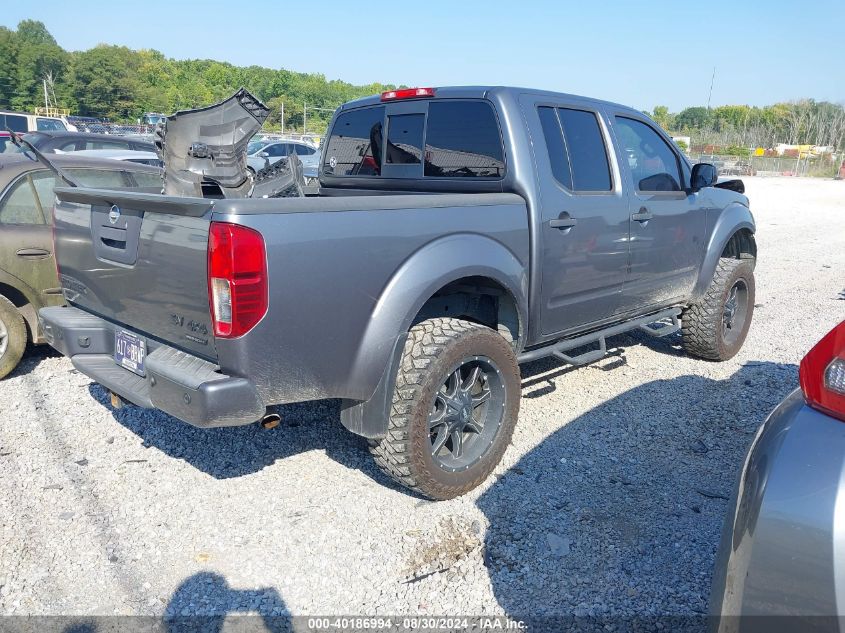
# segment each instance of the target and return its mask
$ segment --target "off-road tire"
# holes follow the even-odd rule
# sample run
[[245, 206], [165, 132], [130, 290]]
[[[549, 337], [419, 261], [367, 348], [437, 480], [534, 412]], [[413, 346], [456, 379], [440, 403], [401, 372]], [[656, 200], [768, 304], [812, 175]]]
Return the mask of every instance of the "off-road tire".
[[27, 342], [27, 329], [23, 318], [15, 306], [6, 298], [0, 295], [0, 319], [5, 329], [7, 337], [4, 351], [0, 352], [0, 379], [4, 378], [15, 369], [23, 355]]
[[[381, 440], [369, 440], [369, 449], [379, 467], [397, 482], [428, 498], [439, 500], [451, 499], [472, 490], [484, 481], [496, 467], [511, 439], [518, 414], [521, 392], [519, 367], [511, 345], [494, 330], [468, 321], [452, 318], [432, 318], [411, 327], [398, 370], [386, 435]], [[505, 394], [504, 415], [491, 445], [476, 463], [461, 472], [450, 472], [440, 467], [431, 456], [431, 441], [428, 428], [428, 417], [437, 392], [452, 367], [462, 359], [474, 355], [482, 355], [494, 361], [499, 369]]]
[[[687, 307], [681, 314], [683, 347], [690, 355], [709, 360], [724, 361], [733, 357], [741, 348], [747, 335], [753, 315], [755, 297], [754, 260], [729, 258], [719, 258], [714, 276], [705, 294], [700, 301]], [[726, 341], [722, 328], [725, 305], [731, 290], [741, 279], [744, 283], [747, 290], [746, 305], [747, 312], [739, 332], [733, 341]]]

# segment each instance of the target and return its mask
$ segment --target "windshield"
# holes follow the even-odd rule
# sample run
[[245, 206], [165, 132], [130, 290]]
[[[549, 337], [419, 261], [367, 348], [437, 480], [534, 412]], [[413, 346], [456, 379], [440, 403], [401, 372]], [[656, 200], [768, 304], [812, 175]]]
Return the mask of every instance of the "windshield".
[[270, 144], [270, 141], [262, 140], [254, 140], [249, 143], [247, 147], [247, 154], [252, 155], [256, 153], [265, 147]]

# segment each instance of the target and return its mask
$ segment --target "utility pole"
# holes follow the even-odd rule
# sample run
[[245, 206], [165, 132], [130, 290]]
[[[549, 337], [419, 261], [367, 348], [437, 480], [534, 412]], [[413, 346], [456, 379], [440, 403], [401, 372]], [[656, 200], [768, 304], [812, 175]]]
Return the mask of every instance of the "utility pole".
[[280, 107], [281, 111], [281, 132], [284, 133], [284, 125], [285, 121], [284, 112], [284, 102], [282, 102]]
[[47, 81], [45, 77], [43, 80], [43, 87], [45, 103], [45, 112], [49, 114], [49, 103], [47, 87]]
[[709, 112], [711, 104], [712, 92], [713, 87], [715, 78], [716, 67], [714, 66], [713, 72], [712, 74], [709, 94], [708, 96], [707, 109]]
[[304, 102], [303, 115], [303, 134], [304, 136], [307, 132], [307, 102]]

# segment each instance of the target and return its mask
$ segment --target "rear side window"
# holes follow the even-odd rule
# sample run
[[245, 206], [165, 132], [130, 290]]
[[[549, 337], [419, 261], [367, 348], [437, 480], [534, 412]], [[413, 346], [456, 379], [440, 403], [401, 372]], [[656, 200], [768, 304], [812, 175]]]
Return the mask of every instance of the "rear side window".
[[[11, 189], [0, 203], [0, 224], [22, 224], [29, 225], [44, 224], [45, 220], [41, 205], [36, 193], [36, 186], [33, 182], [33, 178], [28, 175], [19, 180]], [[36, 181], [43, 179], [51, 188], [54, 184], [53, 176], [45, 172], [34, 177]]]
[[424, 175], [430, 177], [464, 177], [501, 178], [504, 174], [504, 155], [499, 127], [494, 111], [489, 103], [481, 101], [444, 101], [433, 101], [429, 106], [425, 143], [425, 158]]
[[387, 164], [420, 164], [422, 156], [422, 150], [425, 114], [405, 114], [405, 115], [388, 116], [388, 125], [387, 146], [385, 160]]
[[6, 114], [0, 114], [0, 129], [4, 130], [10, 129], [11, 131], [24, 133], [28, 131], [28, 125], [26, 117], [22, 115]]
[[383, 106], [348, 111], [339, 115], [335, 123], [326, 149], [323, 173], [336, 176], [365, 175], [381, 175], [381, 166], [382, 130], [385, 111]]
[[558, 117], [553, 107], [539, 107], [538, 112], [553, 174], [556, 180], [568, 189], [572, 189], [572, 178], [568, 155]]
[[309, 147], [304, 145], [297, 145], [299, 144], [293, 146], [295, 149], [296, 154], [301, 156], [306, 155], [313, 155], [315, 152], [314, 148]]
[[53, 119], [38, 117], [36, 120], [36, 127], [38, 131], [65, 131], [66, 127], [62, 121], [58, 119]]
[[580, 192], [602, 192], [611, 190], [612, 185], [606, 149], [596, 116], [593, 112], [563, 108], [539, 107], [538, 112], [547, 146], [550, 162], [554, 176], [567, 189]]

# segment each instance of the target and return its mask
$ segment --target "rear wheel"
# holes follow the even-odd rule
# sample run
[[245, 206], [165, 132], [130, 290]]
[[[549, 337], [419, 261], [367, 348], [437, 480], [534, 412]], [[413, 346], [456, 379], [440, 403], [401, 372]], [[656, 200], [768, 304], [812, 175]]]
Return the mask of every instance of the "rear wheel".
[[684, 349], [691, 355], [711, 360], [722, 361], [732, 358], [742, 347], [751, 324], [755, 298], [755, 285], [752, 260], [728, 258], [720, 258], [714, 277], [704, 297], [697, 303], [686, 308], [682, 315], [682, 333]]
[[519, 408], [520, 384], [518, 365], [510, 344], [495, 331], [471, 322], [449, 318], [437, 318], [423, 321], [411, 329], [400, 364], [387, 433], [381, 440], [370, 442], [370, 449], [378, 465], [396, 481], [430, 498], [449, 499], [468, 492], [485, 480], [497, 465], [511, 439]]
[[6, 297], [0, 296], [0, 380], [8, 375], [18, 364], [25, 350], [27, 341], [27, 332], [23, 318], [15, 306]]

